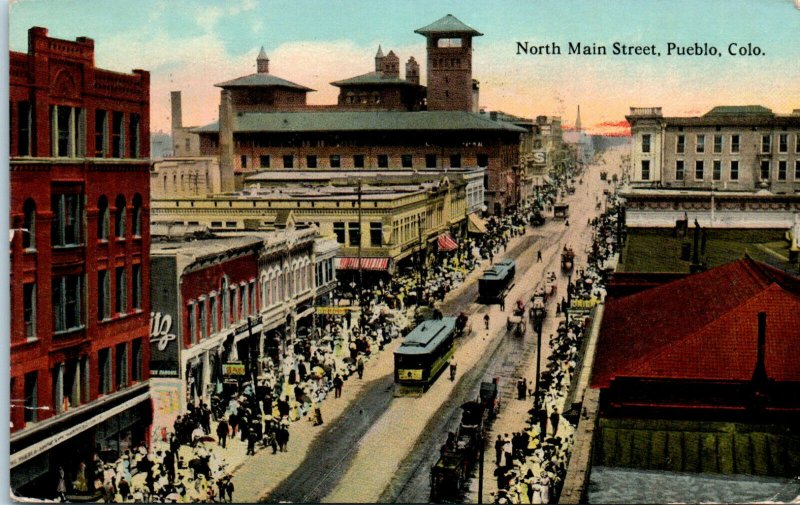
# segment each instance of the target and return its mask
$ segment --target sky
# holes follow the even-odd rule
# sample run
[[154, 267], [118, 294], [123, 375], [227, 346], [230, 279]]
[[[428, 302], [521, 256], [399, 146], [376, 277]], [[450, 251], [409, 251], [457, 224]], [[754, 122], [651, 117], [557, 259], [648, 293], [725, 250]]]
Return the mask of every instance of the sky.
[[[662, 106], [665, 115], [701, 115], [716, 105], [761, 104], [781, 114], [800, 108], [800, 0], [623, 0], [602, 2], [594, 0], [384, 0], [244, 0], [234, 1], [140, 0], [135, 1], [19, 0], [9, 6], [9, 49], [27, 51], [27, 30], [32, 26], [45, 26], [52, 37], [73, 40], [80, 35], [95, 39], [95, 62], [98, 67], [125, 72], [140, 68], [151, 71], [151, 130], [170, 132], [169, 91], [182, 90], [184, 125], [203, 125], [217, 120], [220, 90], [212, 85], [254, 72], [259, 47], [265, 46], [272, 74], [317, 90], [309, 95], [309, 104], [334, 104], [339, 90], [328, 83], [373, 70], [376, 47], [395, 51], [401, 62], [401, 76], [405, 62], [412, 54], [421, 65], [422, 84], [426, 73], [425, 38], [413, 32], [449, 13], [484, 34], [473, 41], [473, 78], [480, 81], [480, 105], [488, 110], [500, 110], [520, 116], [559, 115], [567, 126], [573, 125], [579, 104], [583, 128], [593, 133], [625, 134], [624, 117], [631, 107]], [[722, 56], [667, 56], [669, 42], [679, 45], [707, 44], [716, 47]], [[655, 46], [662, 56], [611, 55], [614, 42], [630, 45]], [[569, 42], [608, 47], [606, 55], [567, 55]], [[528, 47], [555, 44], [561, 48], [561, 55], [518, 54], [518, 42], [528, 43]], [[730, 56], [727, 49], [731, 44], [759, 46], [761, 56]]]

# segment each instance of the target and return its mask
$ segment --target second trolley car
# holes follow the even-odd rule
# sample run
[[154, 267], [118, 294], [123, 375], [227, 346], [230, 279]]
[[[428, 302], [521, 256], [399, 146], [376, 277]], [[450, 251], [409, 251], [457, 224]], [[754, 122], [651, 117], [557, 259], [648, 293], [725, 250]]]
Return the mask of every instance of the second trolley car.
[[479, 295], [482, 300], [492, 302], [504, 296], [506, 292], [512, 284], [515, 274], [515, 264], [513, 260], [508, 259], [497, 263], [485, 271], [479, 281]]

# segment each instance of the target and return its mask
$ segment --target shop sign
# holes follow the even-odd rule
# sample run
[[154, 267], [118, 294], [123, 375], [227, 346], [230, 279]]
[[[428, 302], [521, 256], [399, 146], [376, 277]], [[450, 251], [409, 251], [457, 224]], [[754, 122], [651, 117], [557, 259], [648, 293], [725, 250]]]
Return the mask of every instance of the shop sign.
[[222, 370], [223, 376], [245, 376], [245, 367], [243, 363], [239, 362], [229, 362], [227, 363], [223, 363]]
[[400, 379], [411, 380], [422, 380], [422, 369], [398, 369], [398, 376]]
[[173, 330], [173, 320], [172, 315], [159, 312], [151, 312], [150, 319], [151, 367], [151, 376], [158, 377], [178, 377], [178, 360], [177, 337]]
[[598, 304], [598, 299], [593, 297], [589, 299], [574, 299], [571, 301], [570, 308], [575, 309], [590, 309]]
[[151, 259], [151, 294], [150, 330], [149, 334], [150, 344], [150, 377], [179, 378], [179, 348], [181, 337], [178, 297], [176, 289], [177, 268], [174, 257], [157, 257]]
[[539, 151], [534, 151], [531, 153], [530, 160], [532, 164], [537, 165], [545, 165], [547, 162], [547, 155], [546, 151], [543, 150]]
[[316, 307], [316, 313], [323, 315], [346, 315], [349, 310], [352, 310], [348, 307], [344, 307], [328, 306], [326, 307]]

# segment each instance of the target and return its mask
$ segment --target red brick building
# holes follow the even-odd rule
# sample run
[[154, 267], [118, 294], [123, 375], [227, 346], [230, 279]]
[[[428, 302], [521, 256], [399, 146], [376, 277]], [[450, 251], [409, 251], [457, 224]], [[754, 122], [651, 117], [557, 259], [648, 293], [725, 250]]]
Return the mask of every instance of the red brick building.
[[58, 466], [64, 466], [68, 483], [74, 479], [80, 461], [90, 463], [96, 451], [109, 459], [131, 445], [148, 440], [151, 411], [148, 388], [149, 368], [149, 139], [149, 73], [140, 69], [126, 75], [94, 67], [94, 41], [83, 36], [73, 41], [50, 38], [45, 28], [30, 28], [28, 53], [10, 52], [11, 315], [11, 485], [20, 495], [45, 496], [54, 494]]

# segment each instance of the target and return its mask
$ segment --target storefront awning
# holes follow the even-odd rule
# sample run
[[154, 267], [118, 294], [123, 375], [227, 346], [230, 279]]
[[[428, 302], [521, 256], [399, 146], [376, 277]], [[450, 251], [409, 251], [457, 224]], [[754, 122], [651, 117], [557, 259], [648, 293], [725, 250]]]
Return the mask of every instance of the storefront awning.
[[[364, 270], [383, 271], [388, 270], [389, 262], [389, 258], [361, 258], [361, 264], [360, 269]], [[341, 270], [359, 270], [359, 258], [349, 257], [336, 258], [336, 269]]]
[[478, 216], [474, 214], [469, 214], [468, 219], [468, 233], [474, 233], [481, 234], [487, 232], [486, 226]]
[[457, 249], [458, 245], [452, 237], [449, 232], [445, 232], [439, 236], [437, 242], [439, 251], [444, 252], [449, 252]]

